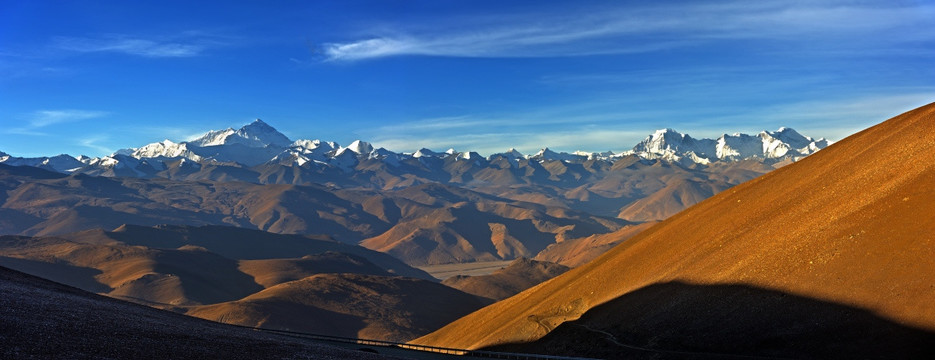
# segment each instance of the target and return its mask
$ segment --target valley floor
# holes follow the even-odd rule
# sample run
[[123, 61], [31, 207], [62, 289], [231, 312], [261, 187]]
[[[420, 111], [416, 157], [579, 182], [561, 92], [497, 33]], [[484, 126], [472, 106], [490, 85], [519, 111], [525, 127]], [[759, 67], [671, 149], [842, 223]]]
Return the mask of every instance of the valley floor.
[[428, 273], [439, 280], [443, 280], [458, 275], [477, 276], [488, 275], [509, 265], [514, 260], [505, 260], [501, 261], [491, 261], [449, 264], [421, 266], [416, 267]]

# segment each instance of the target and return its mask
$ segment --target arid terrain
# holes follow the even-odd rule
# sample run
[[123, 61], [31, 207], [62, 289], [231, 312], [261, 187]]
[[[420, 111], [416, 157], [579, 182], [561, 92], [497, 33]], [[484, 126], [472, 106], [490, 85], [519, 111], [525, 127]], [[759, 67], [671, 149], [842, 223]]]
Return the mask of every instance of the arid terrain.
[[413, 342], [417, 343], [473, 348], [497, 346], [569, 354], [591, 354], [594, 348], [616, 349], [628, 346], [660, 352], [806, 357], [930, 357], [935, 338], [935, 286], [930, 279], [935, 260], [930, 254], [935, 228], [935, 117], [935, 103], [898, 116], [847, 138], [817, 154], [719, 194], [630, 238], [601, 256], [543, 284], [474, 313]]
[[304, 236], [275, 234], [261, 231], [219, 226], [190, 227], [186, 226], [144, 227], [126, 225], [112, 232], [92, 230], [52, 237], [0, 236], [0, 265], [27, 272], [89, 291], [212, 320], [241, 325], [341, 336], [399, 341], [409, 340], [434, 330], [491, 302], [440, 284], [431, 276], [388, 255], [356, 246]]
[[0, 267], [0, 336], [0, 357], [10, 359], [32, 359], [119, 358], [124, 359], [157, 358], [190, 359], [220, 358], [231, 359], [379, 359], [390, 358], [375, 354], [323, 345], [295, 338], [261, 333], [245, 329], [231, 327], [101, 296], [8, 269]]
[[935, 52], [935, 0], [477, 1], [71, 1], [0, 1], [0, 360], [8, 359], [518, 359], [935, 359]]

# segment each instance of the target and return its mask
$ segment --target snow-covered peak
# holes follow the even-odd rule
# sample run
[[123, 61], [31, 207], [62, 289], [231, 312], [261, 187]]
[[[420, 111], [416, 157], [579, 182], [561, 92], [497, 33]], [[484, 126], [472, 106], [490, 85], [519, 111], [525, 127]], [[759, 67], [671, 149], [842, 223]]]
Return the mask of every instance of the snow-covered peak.
[[190, 144], [203, 147], [224, 145], [239, 144], [251, 147], [273, 147], [284, 148], [288, 147], [293, 143], [290, 139], [271, 126], [259, 119], [253, 122], [244, 126], [237, 130], [230, 128], [222, 130], [209, 131], [203, 136], [189, 142]]
[[369, 155], [369, 159], [376, 159], [381, 160], [390, 165], [395, 166], [399, 166], [399, 162], [403, 160], [403, 155], [393, 152], [381, 147], [373, 150]]
[[190, 144], [203, 147], [208, 146], [215, 146], [227, 144], [226, 143], [227, 138], [233, 135], [236, 131], [232, 128], [230, 128], [223, 130], [213, 130], [209, 131], [200, 137], [194, 140], [187, 142]]
[[425, 148], [422, 148], [411, 155], [415, 158], [428, 157], [432, 158], [437, 157], [441, 157], [442, 153], [438, 153], [429, 149]]
[[339, 148], [339, 145], [335, 142], [325, 142], [317, 139], [315, 140], [297, 140], [293, 142], [290, 146], [292, 148], [302, 148], [310, 150], [313, 150], [321, 148], [326, 149], [329, 151]]
[[806, 147], [815, 140], [814, 139], [802, 135], [793, 129], [784, 127], [782, 127], [775, 132], [761, 132], [761, 138], [765, 134], [790, 146], [795, 149], [800, 149]]
[[6, 153], [0, 152], [0, 163], [13, 166], [31, 166], [64, 173], [71, 173], [83, 167], [85, 164], [79, 160], [67, 154], [62, 154], [51, 157], [47, 157], [25, 158], [12, 156]]
[[697, 153], [704, 153], [706, 149], [702, 149], [708, 145], [706, 142], [699, 142], [687, 135], [670, 128], [657, 130], [635, 146], [634, 145], [633, 151], [639, 154], [649, 154], [662, 155], [671, 152], [679, 153], [691, 151]]
[[201, 160], [201, 157], [188, 149], [186, 143], [176, 143], [167, 139], [161, 142], [152, 143], [134, 150], [128, 154], [118, 152], [113, 155], [127, 155], [137, 159], [148, 158], [158, 158], [162, 157], [169, 158], [174, 158], [181, 157], [196, 161]]
[[469, 151], [460, 154], [460, 158], [467, 160], [474, 160], [485, 159], [478, 153], [473, 151]]
[[608, 160], [618, 156], [613, 151], [599, 152], [588, 152], [579, 150], [572, 153], [574, 155], [584, 157], [591, 161], [593, 159]]
[[359, 140], [355, 140], [349, 145], [345, 148], [357, 154], [367, 154], [371, 153], [374, 149], [370, 143]]
[[715, 154], [718, 159], [747, 159], [757, 157], [764, 157], [763, 147], [763, 143], [759, 137], [738, 133], [731, 135], [724, 134], [716, 140]]
[[578, 155], [570, 154], [563, 152], [556, 152], [546, 147], [541, 150], [535, 154], [529, 157], [530, 159], [541, 160], [547, 160], [570, 161], [581, 161], [586, 159], [588, 157]]
[[716, 139], [695, 139], [671, 129], [657, 130], [633, 148], [632, 153], [647, 159], [662, 159], [675, 162], [682, 162], [687, 161], [704, 164], [714, 161], [726, 161], [750, 159], [756, 158], [763, 159], [774, 159], [790, 156], [794, 159], [803, 157], [829, 145], [828, 141], [821, 139], [817, 141], [802, 135], [790, 128], [784, 127], [775, 132], [763, 131], [754, 136], [740, 133], [725, 134]]
[[507, 159], [514, 160], [522, 159], [526, 158], [526, 156], [514, 148], [511, 148], [505, 152], [492, 154], [488, 157], [488, 160], [493, 159], [499, 156]]

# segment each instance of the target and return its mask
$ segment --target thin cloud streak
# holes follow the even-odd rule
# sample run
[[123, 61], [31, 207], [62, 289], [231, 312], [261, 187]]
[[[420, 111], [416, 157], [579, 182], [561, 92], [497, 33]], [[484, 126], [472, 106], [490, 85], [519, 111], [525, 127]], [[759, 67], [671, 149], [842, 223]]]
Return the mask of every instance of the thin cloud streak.
[[[741, 1], [710, 5], [694, 5], [674, 15], [668, 8], [650, 7], [634, 9], [589, 9], [593, 11], [556, 15], [530, 14], [502, 17], [493, 25], [472, 19], [460, 20], [469, 24], [461, 30], [445, 32], [435, 28], [423, 29], [393, 29], [379, 35], [356, 41], [324, 44], [322, 49], [328, 61], [352, 61], [402, 55], [469, 57], [514, 57], [569, 56], [652, 52], [677, 47], [696, 46], [715, 40], [740, 39], [798, 40], [807, 35], [811, 42], [841, 46], [863, 47], [875, 42], [889, 42], [908, 34], [916, 41], [935, 40], [935, 30], [927, 29], [927, 15], [935, 15], [935, 6], [870, 6], [848, 2], [826, 3], [819, 5], [782, 2], [756, 2]], [[840, 40], [860, 38], [860, 42]], [[651, 37], [652, 41], [638, 40]], [[889, 36], [898, 32], [898, 37]]]
[[35, 128], [43, 127], [63, 123], [90, 119], [102, 117], [107, 115], [110, 113], [103, 111], [96, 111], [69, 109], [63, 110], [40, 110], [33, 113], [29, 121], [30, 125]]
[[533, 154], [545, 147], [555, 150], [569, 152], [578, 150], [590, 152], [614, 151], [618, 153], [629, 149], [649, 133], [624, 130], [604, 130], [582, 129], [577, 131], [519, 132], [510, 132], [482, 133], [455, 135], [437, 138], [418, 136], [403, 136], [374, 141], [374, 146], [387, 148], [394, 151], [413, 152], [421, 148], [427, 148], [437, 151], [442, 151], [452, 148], [458, 151], [474, 151], [486, 156], [496, 153], [502, 153], [512, 147], [525, 154]]
[[97, 38], [75, 37], [57, 37], [53, 39], [53, 46], [59, 49], [83, 53], [91, 53], [106, 52], [157, 58], [174, 58], [199, 56], [207, 46], [195, 42], [161, 41], [120, 35]]
[[103, 117], [109, 115], [109, 112], [72, 109], [66, 109], [62, 110], [39, 110], [25, 116], [25, 122], [24, 126], [6, 128], [3, 132], [10, 134], [38, 136], [43, 136], [48, 135], [40, 129], [53, 125], [73, 122]]
[[93, 137], [90, 137], [78, 140], [78, 144], [81, 146], [92, 149], [100, 153], [112, 153], [115, 151], [108, 147], [99, 144], [99, 143], [108, 139], [106, 136], [97, 136]]
[[[442, 125], [432, 127], [431, 122], [449, 118], [430, 119], [377, 128], [369, 136], [374, 145], [396, 151], [412, 152], [423, 147], [438, 151], [450, 148], [460, 151], [476, 151], [484, 155], [503, 152], [512, 147], [525, 154], [532, 154], [544, 147], [567, 152], [579, 150], [589, 152], [613, 151], [617, 153], [628, 150], [659, 127], [670, 127], [698, 138], [715, 138], [726, 133], [742, 132], [751, 134], [766, 130], [772, 131], [784, 126], [794, 128], [806, 136], [837, 141], [898, 114], [935, 101], [935, 89], [909, 89], [901, 93], [867, 94], [859, 97], [821, 101], [794, 101], [772, 105], [752, 112], [739, 110], [735, 113], [696, 114], [693, 108], [682, 112], [674, 111], [664, 114], [635, 111], [631, 112], [584, 114], [578, 117], [566, 117], [561, 113], [544, 111], [533, 117], [521, 115], [484, 118], [459, 116]], [[667, 117], [673, 120], [662, 125], [639, 121], [644, 117], [654, 118]], [[751, 121], [757, 124], [770, 124], [760, 128], [750, 128]], [[627, 121], [609, 121], [612, 119], [631, 119]]]

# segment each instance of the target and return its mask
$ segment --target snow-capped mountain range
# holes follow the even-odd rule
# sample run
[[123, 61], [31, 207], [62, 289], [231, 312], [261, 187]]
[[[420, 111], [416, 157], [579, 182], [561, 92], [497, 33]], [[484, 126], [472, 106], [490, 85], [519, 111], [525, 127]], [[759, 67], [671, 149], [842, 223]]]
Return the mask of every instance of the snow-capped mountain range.
[[790, 157], [794, 160], [811, 154], [828, 146], [831, 142], [823, 138], [817, 140], [802, 135], [790, 128], [783, 127], [774, 132], [763, 131], [755, 135], [751, 135], [736, 133], [731, 135], [725, 134], [716, 139], [695, 139], [686, 134], [682, 134], [672, 129], [666, 129], [658, 130], [636, 145], [628, 154], [634, 154], [647, 159], [663, 159], [671, 161], [681, 161], [688, 160], [695, 163], [706, 164], [716, 161], [732, 161], [750, 159], [777, 159]]
[[671, 129], [658, 130], [629, 150], [618, 153], [557, 152], [544, 148], [536, 154], [524, 155], [514, 149], [484, 157], [473, 151], [460, 152], [451, 149], [442, 153], [423, 148], [413, 153], [396, 153], [358, 140], [345, 147], [333, 142], [317, 140], [292, 140], [261, 120], [257, 120], [240, 128], [211, 131], [194, 140], [176, 143], [170, 140], [148, 144], [138, 148], [122, 149], [109, 156], [92, 158], [84, 156], [74, 157], [64, 154], [51, 157], [27, 158], [16, 157], [0, 152], [0, 163], [16, 166], [32, 166], [64, 173], [86, 173], [96, 175], [145, 176], [171, 167], [199, 167], [205, 164], [238, 164], [249, 168], [265, 164], [287, 166], [333, 168], [350, 173], [359, 162], [370, 159], [380, 160], [393, 167], [408, 159], [417, 159], [424, 163], [430, 159], [448, 159], [473, 161], [480, 166], [499, 157], [514, 161], [557, 161], [580, 163], [590, 160], [613, 161], [628, 156], [637, 156], [643, 159], [659, 159], [686, 165], [754, 159], [767, 162], [795, 161], [830, 145], [831, 141], [804, 136], [789, 128], [781, 128], [774, 132], [763, 131], [755, 135], [740, 134], [724, 135], [716, 139], [696, 139]]

